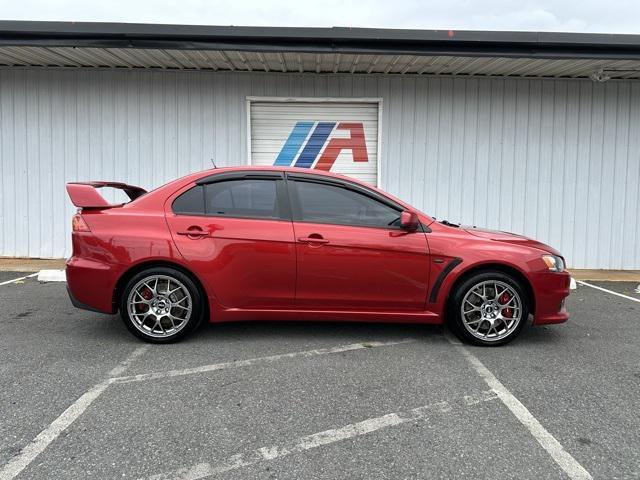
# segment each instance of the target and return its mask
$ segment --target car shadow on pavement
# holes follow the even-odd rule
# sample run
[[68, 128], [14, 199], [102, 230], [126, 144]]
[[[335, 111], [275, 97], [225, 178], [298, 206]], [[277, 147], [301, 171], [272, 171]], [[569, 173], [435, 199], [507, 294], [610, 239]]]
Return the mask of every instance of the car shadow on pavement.
[[[448, 329], [440, 325], [392, 323], [379, 323], [331, 321], [302, 321], [298, 322], [286, 321], [242, 321], [225, 323], [206, 323], [179, 343], [184, 344], [249, 339], [253, 341], [268, 340], [291, 340], [308, 342], [315, 341], [335, 341], [341, 343], [372, 341], [396, 341], [404, 339], [412, 339], [437, 343], [449, 343], [443, 334]], [[133, 344], [141, 342], [128, 332], [118, 315], [87, 314], [83, 321], [92, 326], [88, 328], [75, 330], [75, 335], [101, 339], [106, 343], [126, 341]], [[528, 326], [510, 345], [537, 344], [560, 344], [566, 341], [567, 334], [563, 326], [541, 327]]]
[[[83, 312], [80, 324], [75, 327], [71, 335], [77, 339], [81, 338], [85, 340], [94, 340], [98, 339], [102, 343], [123, 343], [140, 344], [141, 342], [130, 333], [124, 325], [119, 315], [112, 315], [88, 312]], [[72, 311], [66, 315], [75, 316], [77, 315]]]
[[436, 325], [368, 323], [364, 322], [324, 322], [306, 321], [302, 322], [280, 321], [245, 321], [231, 323], [209, 324], [205, 325], [184, 341], [203, 340], [218, 340], [243, 338], [260, 339], [325, 340], [338, 340], [342, 342], [374, 340], [379, 341], [391, 341], [409, 338], [414, 339], [419, 339], [431, 337], [437, 338], [441, 337], [442, 328]]
[[518, 347], [519, 346], [530, 345], [534, 346], [539, 344], [547, 346], [566, 346], [569, 334], [565, 325], [537, 326], [528, 325], [523, 330], [519, 336], [506, 346]]
[[[446, 327], [441, 325], [389, 323], [345, 322], [332, 322], [248, 321], [205, 325], [184, 341], [204, 341], [245, 338], [262, 339], [337, 340], [342, 342], [374, 340], [379, 341], [394, 341], [407, 338], [438, 343], [449, 343], [443, 334], [448, 331]], [[560, 345], [567, 341], [567, 330], [563, 325], [555, 326], [534, 326], [528, 325], [510, 345], [539, 344]]]

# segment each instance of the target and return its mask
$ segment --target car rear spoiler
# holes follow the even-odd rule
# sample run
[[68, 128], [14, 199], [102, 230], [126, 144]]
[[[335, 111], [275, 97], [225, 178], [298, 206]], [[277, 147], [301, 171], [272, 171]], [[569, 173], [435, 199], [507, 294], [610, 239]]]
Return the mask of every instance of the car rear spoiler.
[[100, 194], [97, 189], [107, 187], [123, 190], [132, 201], [148, 192], [140, 187], [117, 182], [93, 181], [91, 182], [71, 182], [66, 184], [66, 188], [72, 202], [76, 207], [83, 208], [113, 208], [121, 204], [109, 204]]

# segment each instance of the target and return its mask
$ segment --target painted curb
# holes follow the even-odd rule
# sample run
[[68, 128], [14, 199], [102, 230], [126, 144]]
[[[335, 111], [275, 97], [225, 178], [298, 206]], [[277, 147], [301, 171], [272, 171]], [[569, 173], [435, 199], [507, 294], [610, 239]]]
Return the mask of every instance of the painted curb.
[[40, 270], [37, 276], [37, 280], [41, 282], [66, 282], [66, 275], [65, 270]]

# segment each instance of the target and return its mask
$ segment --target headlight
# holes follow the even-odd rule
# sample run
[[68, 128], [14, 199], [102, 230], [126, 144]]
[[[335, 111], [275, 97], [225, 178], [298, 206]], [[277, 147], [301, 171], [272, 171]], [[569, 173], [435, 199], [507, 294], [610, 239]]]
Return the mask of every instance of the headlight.
[[561, 257], [553, 255], [543, 255], [542, 258], [545, 263], [550, 271], [557, 272], [561, 272], [565, 270], [565, 266], [564, 261]]

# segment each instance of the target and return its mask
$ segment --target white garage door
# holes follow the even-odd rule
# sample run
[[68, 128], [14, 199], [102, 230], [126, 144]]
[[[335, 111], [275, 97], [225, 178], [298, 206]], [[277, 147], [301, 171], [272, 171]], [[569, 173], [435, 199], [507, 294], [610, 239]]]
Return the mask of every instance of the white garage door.
[[378, 102], [374, 100], [365, 102], [333, 101], [320, 102], [302, 101], [277, 101], [251, 100], [249, 105], [250, 113], [250, 157], [252, 165], [266, 165], [291, 166], [324, 170], [351, 176], [373, 185], [378, 184]]

